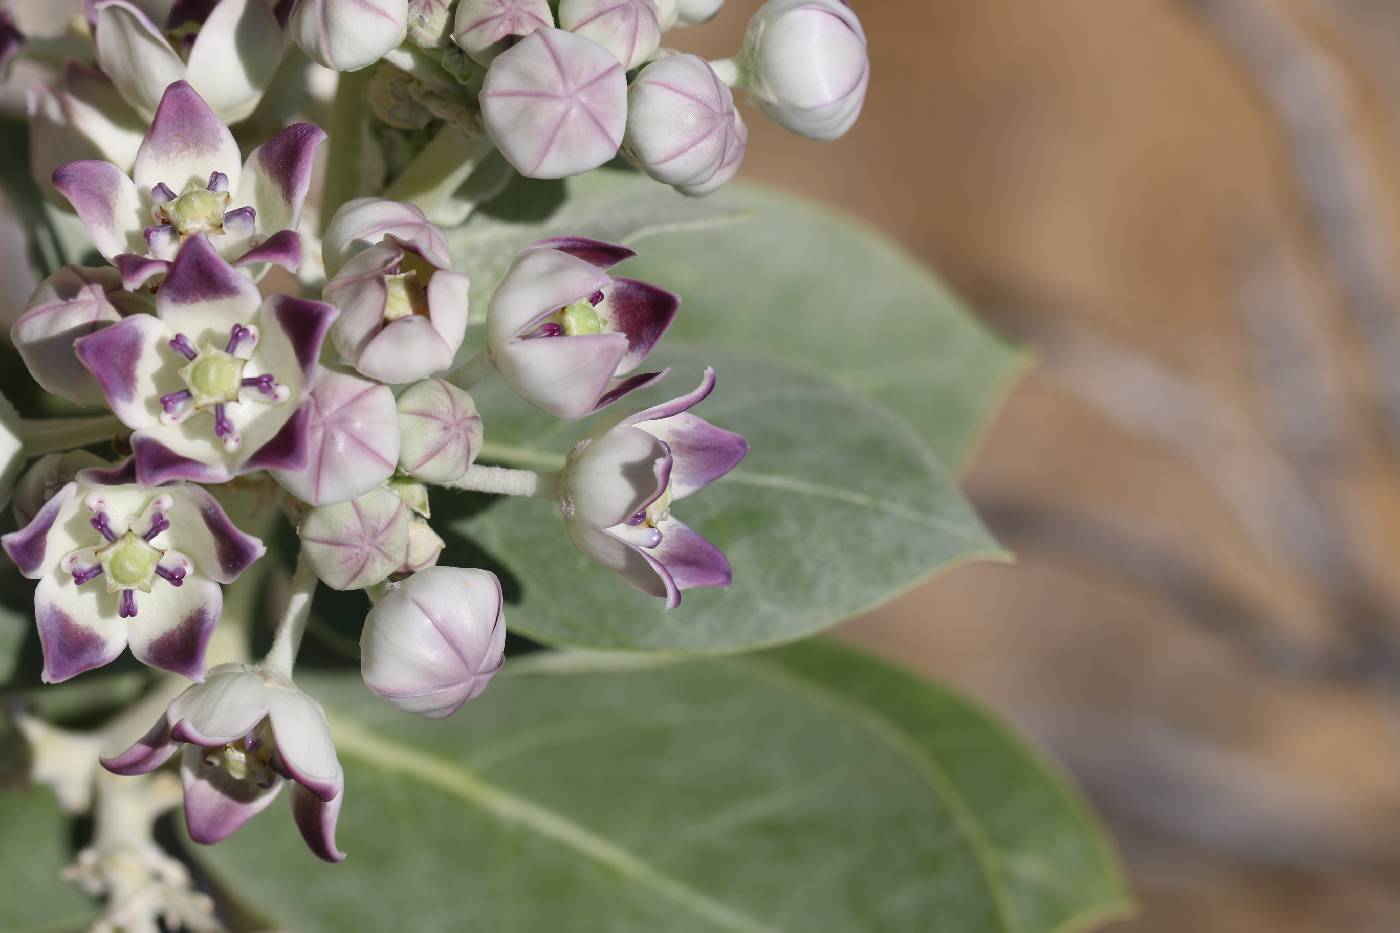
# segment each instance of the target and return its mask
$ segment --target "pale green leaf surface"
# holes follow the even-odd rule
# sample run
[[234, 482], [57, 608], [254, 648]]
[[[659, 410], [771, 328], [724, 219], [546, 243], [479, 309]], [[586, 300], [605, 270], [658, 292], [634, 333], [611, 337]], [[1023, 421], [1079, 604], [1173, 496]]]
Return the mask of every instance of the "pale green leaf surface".
[[[640, 393], [617, 407], [633, 410], [688, 392], [699, 382], [704, 362], [718, 370], [718, 389], [693, 412], [750, 440], [751, 452], [735, 472], [675, 505], [671, 513], [722, 548], [735, 570], [731, 590], [688, 590], [680, 607], [667, 613], [662, 600], [639, 593], [576, 550], [566, 536], [557, 503], [540, 500], [501, 501], [444, 492], [433, 494], [434, 526], [449, 542], [443, 563], [490, 568], [501, 577], [507, 598], [507, 619], [513, 631], [559, 646], [681, 652], [730, 652], [794, 640], [863, 612], [957, 561], [1000, 556], [997, 547], [944, 469], [904, 423], [831, 382], [735, 356], [672, 345], [657, 358], [676, 367], [662, 388]], [[555, 468], [589, 426], [559, 421], [520, 402], [497, 376], [472, 389], [487, 425], [485, 458], [533, 468]]]
[[97, 914], [93, 902], [76, 887], [60, 878], [61, 869], [73, 859], [66, 842], [65, 829], [67, 824], [51, 794], [44, 790], [21, 791], [0, 789], [0, 930], [11, 933], [56, 933], [86, 929]]
[[341, 866], [320, 865], [304, 849], [283, 806], [277, 805], [223, 845], [194, 852], [222, 884], [277, 925], [305, 932], [379, 930], [597, 933], [720, 931], [928, 931], [1055, 931], [1123, 907], [1124, 897], [1112, 857], [1062, 781], [970, 704], [886, 666], [830, 645], [811, 644], [751, 658], [597, 672], [581, 664], [556, 676], [504, 677], [450, 721], [435, 723], [406, 716], [373, 699], [352, 676], [307, 678], [332, 719], [348, 782], [338, 841], [350, 856]]

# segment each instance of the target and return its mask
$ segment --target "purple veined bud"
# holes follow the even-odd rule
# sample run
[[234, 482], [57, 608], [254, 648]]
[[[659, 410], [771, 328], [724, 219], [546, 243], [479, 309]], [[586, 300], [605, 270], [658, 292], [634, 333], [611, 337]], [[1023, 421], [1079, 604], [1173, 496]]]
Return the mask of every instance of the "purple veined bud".
[[147, 124], [124, 100], [109, 79], [96, 69], [69, 61], [60, 80], [52, 85], [37, 83], [31, 86], [28, 93], [30, 164], [31, 173], [46, 197], [59, 207], [71, 210], [67, 200], [52, 187], [51, 177], [59, 166], [78, 160], [106, 160], [128, 173], [132, 170]]
[[709, 181], [698, 185], [677, 186], [677, 190], [689, 196], [698, 197], [710, 194], [729, 182], [736, 176], [742, 164], [748, 141], [748, 130], [740, 113], [737, 109], [732, 113], [733, 128], [728, 140], [725, 157], [719, 169]]
[[311, 58], [324, 67], [338, 71], [356, 71], [373, 64], [404, 41], [408, 27], [408, 0], [295, 0], [288, 25], [292, 39]]
[[480, 96], [482, 115], [489, 135], [507, 161], [523, 175], [533, 178], [558, 178], [580, 174], [603, 165], [617, 155], [626, 127], [627, 93], [624, 69], [612, 53], [590, 40], [563, 30], [541, 28], [496, 58], [489, 69]]
[[456, 11], [452, 39], [472, 59], [482, 65], [489, 65], [495, 58], [522, 39], [539, 29], [554, 27], [554, 19], [547, 0], [459, 0]]
[[380, 600], [367, 616], [361, 639], [362, 676], [369, 689], [399, 709], [434, 719], [447, 718], [466, 702], [480, 695], [504, 663], [505, 628], [500, 584], [495, 575], [485, 570], [434, 567], [418, 572]]
[[650, 63], [636, 76], [629, 91], [629, 106], [624, 151], [652, 178], [691, 193], [702, 193], [722, 171], [732, 167], [730, 178], [737, 169], [745, 145], [731, 92], [704, 58], [688, 54], [677, 54]]
[[483, 440], [482, 422], [473, 399], [466, 391], [444, 380], [434, 379], [413, 384], [399, 396], [397, 406], [400, 437], [399, 469], [427, 483], [449, 483], [460, 479], [474, 462]]
[[841, 0], [767, 0], [750, 21], [742, 55], [747, 88], [766, 116], [793, 132], [817, 140], [833, 140], [848, 131], [860, 114], [869, 81], [869, 63], [866, 37], [856, 14]]
[[56, 495], [82, 471], [88, 469], [107, 469], [114, 466], [86, 449], [67, 452], [48, 454], [40, 458], [27, 470], [15, 485], [12, 506], [17, 525], [21, 527], [28, 525], [43, 506]]
[[402, 574], [414, 574], [436, 565], [446, 544], [436, 533], [426, 519], [416, 516], [410, 522], [407, 557], [404, 564], [398, 571]]
[[625, 70], [631, 70], [648, 60], [656, 51], [660, 43], [661, 31], [654, 0], [561, 0], [559, 7], [559, 23], [561, 28], [592, 40], [612, 52]]
[[111, 267], [89, 268], [71, 265], [60, 269], [39, 285], [24, 312], [11, 327], [11, 339], [36, 382], [47, 391], [79, 404], [96, 406], [104, 404], [104, 396], [98, 382], [81, 362], [73, 349], [75, 341], [122, 319], [117, 303], [127, 310], [135, 310], [140, 301], [123, 290], [121, 274]]
[[715, 17], [723, 6], [724, 0], [672, 0], [676, 3], [679, 23], [686, 25], [698, 25], [707, 22]]
[[318, 577], [331, 588], [339, 590], [361, 589], [382, 582], [402, 566], [408, 555], [409, 509], [400, 497], [384, 487], [378, 487], [353, 501], [315, 508], [307, 513], [300, 526], [301, 542]]
[[383, 383], [398, 384], [412, 382], [449, 369], [467, 330], [469, 279], [430, 253], [390, 235], [381, 243], [363, 250], [348, 261], [325, 287], [322, 297], [342, 311], [330, 333], [337, 350], [359, 372]]
[[321, 367], [310, 395], [306, 432], [309, 454], [306, 468], [298, 471], [275, 470], [272, 474], [281, 486], [297, 498], [315, 507], [350, 501], [372, 490], [393, 475], [399, 452], [399, 429], [393, 393], [388, 387], [350, 373]]
[[381, 198], [366, 197], [352, 200], [343, 205], [332, 218], [322, 238], [323, 263], [328, 277], [333, 276], [355, 255], [370, 247], [382, 243], [388, 235], [411, 245], [437, 266], [447, 268], [451, 266], [450, 251], [445, 237], [415, 205]]
[[449, 0], [408, 0], [408, 41], [426, 50], [437, 50], [446, 48], [451, 40], [452, 18]]

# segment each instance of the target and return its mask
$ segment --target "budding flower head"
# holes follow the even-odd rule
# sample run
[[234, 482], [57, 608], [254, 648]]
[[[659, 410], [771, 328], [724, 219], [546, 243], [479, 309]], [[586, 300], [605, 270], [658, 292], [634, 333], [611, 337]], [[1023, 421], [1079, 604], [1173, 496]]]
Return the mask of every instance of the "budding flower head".
[[613, 53], [625, 70], [631, 70], [649, 59], [659, 46], [661, 31], [654, 0], [561, 0], [559, 7], [559, 25], [564, 29], [594, 41]]
[[381, 582], [397, 571], [405, 562], [408, 550], [409, 508], [399, 496], [384, 487], [378, 487], [355, 500], [311, 509], [300, 525], [302, 545], [318, 577], [330, 587], [339, 590], [361, 589]]
[[357, 71], [377, 61], [404, 41], [408, 27], [408, 0], [296, 0], [287, 27], [295, 43], [318, 64], [336, 71]]
[[687, 53], [665, 57], [646, 66], [631, 84], [625, 144], [626, 153], [652, 178], [690, 193], [705, 193], [719, 186], [714, 180], [725, 171], [732, 178], [742, 157], [746, 136], [735, 108], [732, 93], [704, 59]]
[[379, 601], [366, 618], [361, 641], [362, 675], [370, 690], [400, 709], [434, 719], [447, 718], [467, 701], [480, 695], [504, 663], [505, 630], [500, 583], [494, 574], [484, 570], [432, 567], [413, 575]]
[[489, 65], [496, 57], [526, 36], [541, 28], [554, 27], [554, 19], [547, 0], [459, 0], [456, 11], [452, 39], [468, 56], [481, 65]]
[[542, 27], [496, 58], [489, 69], [479, 98], [486, 129], [504, 157], [523, 175], [533, 178], [557, 178], [580, 174], [602, 165], [617, 154], [626, 127], [627, 93], [624, 69], [615, 56], [598, 44], [574, 33]]
[[437, 379], [416, 383], [403, 392], [397, 402], [398, 421], [400, 434], [399, 467], [405, 472], [426, 482], [447, 483], [460, 479], [475, 460], [483, 439], [482, 422], [473, 399], [466, 391], [443, 380]]
[[841, 0], [767, 0], [750, 22], [743, 54], [750, 92], [768, 117], [791, 131], [813, 139], [832, 140], [847, 132], [859, 115], [869, 82], [869, 62], [865, 34], [855, 13]]

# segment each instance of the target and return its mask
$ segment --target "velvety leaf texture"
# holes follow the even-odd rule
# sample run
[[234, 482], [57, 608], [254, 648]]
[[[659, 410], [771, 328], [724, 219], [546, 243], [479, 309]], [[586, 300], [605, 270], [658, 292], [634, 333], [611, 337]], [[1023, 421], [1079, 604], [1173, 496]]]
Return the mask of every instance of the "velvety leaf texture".
[[0, 929], [8, 933], [35, 933], [85, 929], [97, 916], [95, 904], [75, 886], [60, 878], [60, 872], [72, 859], [59, 809], [51, 794], [42, 789], [26, 790], [0, 789], [0, 887]]
[[303, 931], [395, 929], [409, 916], [416, 931], [668, 931], [928, 931], [1045, 931], [1072, 929], [1123, 910], [1126, 901], [1115, 860], [1070, 788], [998, 724], [964, 700], [890, 667], [831, 645], [812, 643], [750, 658], [645, 667], [587, 656], [560, 659], [549, 676], [505, 677], [450, 721], [434, 723], [409, 717], [375, 701], [351, 676], [310, 681], [332, 720], [349, 782], [339, 837], [350, 858], [338, 868], [318, 864], [305, 852], [290, 821], [266, 814], [223, 845], [194, 853], [229, 889], [255, 893], [254, 908], [278, 925]]
[[[693, 413], [751, 439], [751, 452], [735, 472], [674, 506], [673, 514], [724, 549], [736, 572], [731, 590], [688, 590], [680, 607], [667, 613], [662, 601], [640, 594], [577, 551], [567, 539], [556, 502], [497, 499], [439, 492], [434, 495], [434, 526], [448, 539], [444, 563], [491, 568], [503, 579], [510, 630], [559, 646], [695, 652], [727, 652], [791, 641], [857, 615], [958, 561], [997, 556], [1001, 553], [942, 466], [904, 423], [826, 380], [787, 371], [744, 357], [672, 346], [657, 361], [676, 365], [665, 384], [622, 402], [630, 410], [687, 392], [698, 384], [704, 363], [715, 365], [719, 388]], [[483, 460], [499, 458], [520, 466], [555, 470], [589, 423], [563, 423], [519, 401], [498, 378], [472, 389], [488, 423]]]

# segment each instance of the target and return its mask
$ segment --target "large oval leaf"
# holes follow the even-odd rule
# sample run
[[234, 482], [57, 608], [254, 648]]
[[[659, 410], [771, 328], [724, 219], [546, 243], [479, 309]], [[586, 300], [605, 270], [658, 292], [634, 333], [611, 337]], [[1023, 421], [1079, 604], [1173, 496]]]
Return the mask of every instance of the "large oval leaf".
[[44, 790], [29, 791], [0, 790], [0, 915], [0, 929], [10, 933], [58, 933], [64, 931], [86, 929], [97, 913], [94, 903], [75, 886], [61, 879], [60, 872], [71, 859], [63, 832], [66, 822], [51, 794]]
[[[703, 362], [717, 366], [719, 388], [695, 413], [750, 439], [751, 453], [734, 473], [678, 504], [674, 514], [726, 551], [735, 571], [731, 590], [690, 590], [679, 609], [665, 612], [662, 601], [640, 594], [578, 552], [566, 538], [556, 502], [496, 500], [438, 492], [434, 497], [434, 525], [449, 541], [444, 563], [489, 568], [501, 576], [508, 600], [507, 619], [513, 631], [559, 646], [700, 652], [727, 652], [793, 640], [857, 615], [954, 562], [1000, 553], [950, 477], [912, 431], [900, 421], [828, 381], [789, 372], [742, 357], [698, 352], [672, 346], [660, 359], [677, 365], [664, 387], [626, 402], [637, 407], [687, 392], [699, 382]], [[472, 389], [486, 423], [487, 457], [533, 468], [558, 468], [564, 454], [588, 427], [556, 420], [519, 401], [498, 378]]]
[[557, 676], [505, 677], [451, 721], [434, 723], [405, 716], [372, 699], [352, 677], [307, 680], [330, 714], [349, 781], [339, 837], [350, 858], [340, 866], [322, 866], [304, 850], [285, 811], [278, 806], [222, 845], [194, 853], [223, 884], [280, 926], [301, 930], [361, 930], [686, 933], [690, 931], [1016, 931], [1030, 933], [1071, 928], [1124, 908], [1121, 878], [1104, 842], [1068, 787], [1001, 727], [963, 700], [883, 664], [829, 645], [810, 644], [765, 656], [643, 669], [600, 671], [586, 658], [556, 667]]

